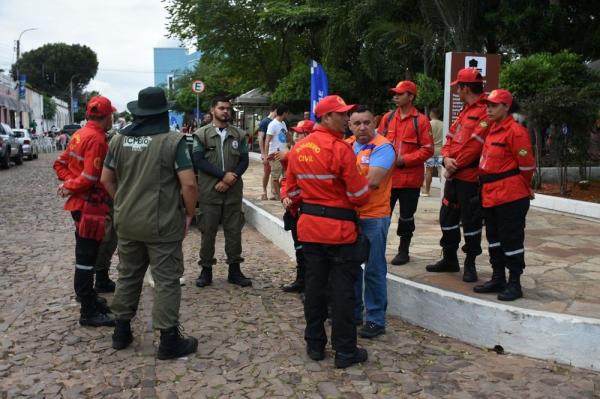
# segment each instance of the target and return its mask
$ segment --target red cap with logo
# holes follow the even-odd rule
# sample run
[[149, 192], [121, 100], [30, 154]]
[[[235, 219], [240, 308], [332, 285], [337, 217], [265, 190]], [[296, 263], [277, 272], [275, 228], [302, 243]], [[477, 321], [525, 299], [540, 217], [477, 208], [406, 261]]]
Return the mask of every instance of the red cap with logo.
[[292, 130], [298, 133], [310, 133], [312, 130], [315, 124], [313, 121], [309, 120], [303, 120], [299, 122], [298, 123], [295, 127], [291, 127], [291, 131]]
[[480, 72], [477, 68], [469, 68], [459, 69], [456, 80], [451, 83], [451, 86], [457, 85], [459, 83], [483, 83], [483, 78]]
[[405, 80], [406, 81], [401, 81], [394, 87], [389, 89], [390, 92], [397, 94], [403, 94], [404, 92], [408, 92], [416, 96], [417, 94], [417, 88], [415, 83], [414, 82]]
[[325, 114], [333, 112], [340, 113], [345, 113], [356, 109], [357, 105], [354, 104], [348, 105], [345, 102], [340, 96], [336, 95], [329, 95], [320, 100], [316, 106], [314, 112], [317, 117], [321, 117]]
[[493, 90], [487, 97], [485, 101], [498, 104], [504, 104], [510, 108], [512, 104], [513, 100], [512, 94], [508, 90], [502, 89]]
[[117, 110], [111, 103], [109, 99], [103, 96], [95, 96], [91, 97], [87, 104], [86, 112], [86, 116], [103, 117], [111, 114]]

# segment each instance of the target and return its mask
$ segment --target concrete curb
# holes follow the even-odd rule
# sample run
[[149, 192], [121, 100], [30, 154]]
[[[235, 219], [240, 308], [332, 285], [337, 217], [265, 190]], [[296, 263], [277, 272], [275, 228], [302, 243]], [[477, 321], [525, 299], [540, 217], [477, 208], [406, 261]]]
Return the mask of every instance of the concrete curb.
[[[600, 369], [600, 319], [596, 319], [556, 313], [531, 310], [484, 300], [448, 291], [402, 278], [388, 273], [387, 277], [388, 293], [388, 313], [430, 330], [474, 345], [492, 348], [498, 345], [508, 352], [546, 360], [552, 360], [562, 363], [589, 369]], [[282, 221], [244, 198], [243, 205], [246, 221], [285, 252], [293, 259], [295, 254], [290, 233], [284, 230]]]

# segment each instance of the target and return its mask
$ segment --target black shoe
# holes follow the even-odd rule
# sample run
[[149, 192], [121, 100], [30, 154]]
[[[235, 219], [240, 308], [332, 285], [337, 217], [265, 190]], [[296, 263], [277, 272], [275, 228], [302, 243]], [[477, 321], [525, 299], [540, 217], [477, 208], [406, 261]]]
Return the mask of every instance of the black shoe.
[[475, 262], [475, 256], [467, 254], [467, 256], [465, 260], [464, 267], [463, 281], [466, 282], [473, 283], [471, 282], [476, 282], [478, 279]]
[[394, 265], [403, 265], [409, 262], [410, 258], [408, 252], [398, 252], [396, 256], [392, 259], [391, 264]]
[[358, 327], [362, 326], [363, 324], [363, 320], [361, 319], [356, 319], [355, 321], [355, 325]]
[[202, 267], [201, 273], [200, 274], [196, 281], [196, 286], [201, 288], [212, 284], [212, 267]]
[[456, 250], [450, 250], [444, 249], [442, 259], [434, 264], [427, 265], [425, 269], [429, 272], [459, 272], [460, 268], [458, 260], [456, 253]]
[[97, 277], [96, 280], [95, 284], [95, 288], [96, 292], [101, 293], [112, 293], [115, 291], [116, 285], [114, 281], [107, 277], [106, 279], [101, 279]]
[[116, 350], [120, 350], [124, 349], [129, 346], [130, 343], [133, 342], [133, 336], [131, 331], [130, 322], [129, 320], [115, 320], [115, 328], [112, 337], [112, 348]]
[[365, 362], [368, 358], [368, 354], [366, 350], [362, 348], [357, 348], [354, 353], [346, 353], [336, 352], [335, 357], [334, 363], [336, 368], [346, 368], [354, 364], [359, 363]]
[[363, 328], [359, 331], [359, 335], [364, 338], [373, 338], [379, 335], [384, 334], [385, 334], [385, 328], [384, 326], [380, 326], [370, 321], [367, 321], [367, 322]]
[[79, 323], [81, 326], [100, 327], [112, 327], [116, 325], [114, 319], [110, 318], [107, 314], [98, 311], [88, 316], [80, 316]]
[[229, 265], [228, 282], [243, 287], [252, 286], [252, 281], [248, 278], [241, 272], [239, 263], [234, 263]]
[[295, 280], [295, 281], [289, 284], [282, 287], [282, 291], [284, 292], [291, 293], [300, 293], [304, 292], [304, 287], [305, 289], [304, 283], [303, 281]]
[[473, 289], [474, 292], [479, 293], [498, 293], [504, 291], [506, 288], [506, 282], [504, 278], [496, 278], [492, 277], [492, 279], [488, 281], [481, 285], [475, 286]]
[[[107, 305], [107, 301], [104, 297], [98, 296], [96, 296], [96, 302], [99, 303]], [[79, 304], [81, 301], [81, 297], [77, 296], [76, 295], [76, 300]]]
[[325, 358], [325, 354], [324, 350], [321, 350], [313, 349], [307, 346], [306, 349], [307, 354], [311, 360], [315, 361], [319, 361], [324, 359]]
[[195, 337], [185, 337], [183, 336], [179, 326], [175, 326], [168, 329], [161, 330], [160, 342], [157, 357], [161, 360], [173, 359], [186, 356], [197, 351], [198, 341]]
[[520, 275], [516, 275], [511, 272], [509, 276], [509, 280], [507, 286], [503, 291], [498, 294], [498, 300], [505, 301], [513, 301], [522, 297], [523, 295], [520, 283]]

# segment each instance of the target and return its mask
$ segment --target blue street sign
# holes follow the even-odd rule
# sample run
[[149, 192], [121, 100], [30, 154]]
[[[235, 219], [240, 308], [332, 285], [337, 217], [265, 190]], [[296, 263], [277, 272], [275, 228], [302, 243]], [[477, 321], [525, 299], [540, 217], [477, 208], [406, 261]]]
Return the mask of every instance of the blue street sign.
[[78, 99], [76, 98], [72, 98], [72, 104], [73, 112], [78, 112]]
[[26, 75], [23, 74], [19, 76], [19, 87], [18, 91], [19, 99], [25, 99], [26, 97]]

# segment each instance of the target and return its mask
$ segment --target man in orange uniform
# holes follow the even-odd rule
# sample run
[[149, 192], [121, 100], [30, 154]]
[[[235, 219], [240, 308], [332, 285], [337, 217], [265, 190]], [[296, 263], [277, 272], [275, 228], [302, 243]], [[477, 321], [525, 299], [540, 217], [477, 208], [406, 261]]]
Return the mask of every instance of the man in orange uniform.
[[466, 254], [463, 278], [464, 282], [474, 282], [478, 280], [475, 263], [475, 259], [481, 252], [481, 243], [482, 221], [478, 194], [479, 188], [478, 180], [479, 172], [478, 166], [482, 148], [489, 126], [486, 114], [485, 94], [483, 92], [483, 78], [476, 68], [466, 68], [460, 70], [455, 81], [450, 84], [456, 87], [456, 92], [465, 105], [455, 121], [450, 128], [441, 151], [447, 180], [444, 189], [444, 196], [440, 213], [440, 222], [442, 233], [440, 244], [443, 250], [443, 258], [435, 264], [427, 265], [426, 270], [430, 272], [459, 272], [460, 268], [457, 256], [457, 252], [460, 241], [460, 225], [462, 221], [465, 244], [462, 249]]
[[94, 223], [87, 220], [104, 219], [105, 215], [88, 214], [92, 208], [92, 203], [96, 204], [93, 208], [109, 210], [103, 203], [109, 196], [99, 181], [105, 156], [108, 149], [106, 132], [112, 128], [112, 113], [116, 111], [109, 99], [97, 95], [88, 100], [86, 112], [87, 124], [73, 134], [68, 146], [54, 163], [54, 168], [59, 179], [63, 182], [58, 188], [58, 194], [67, 199], [63, 209], [70, 211], [76, 225], [75, 238], [76, 238], [74, 287], [76, 294], [81, 301], [81, 306], [79, 324], [89, 326], [114, 326], [114, 321], [107, 316], [108, 308], [98, 297], [93, 287], [94, 267], [102, 237], [91, 230], [104, 232], [104, 225], [91, 227]]
[[364, 306], [366, 310], [366, 323], [358, 333], [364, 338], [372, 338], [385, 333], [385, 326], [387, 302], [387, 262], [385, 256], [387, 238], [390, 222], [390, 198], [392, 186], [392, 169], [396, 160], [396, 154], [390, 142], [375, 130], [374, 115], [366, 106], [360, 106], [350, 115], [350, 126], [353, 136], [347, 139], [356, 155], [356, 163], [361, 175], [367, 177], [371, 193], [368, 203], [359, 208], [359, 225], [362, 233], [368, 238], [370, 245], [369, 258], [365, 265], [364, 273], [360, 273], [356, 286], [356, 292], [357, 300], [355, 310], [355, 316], [358, 325], [363, 323], [363, 279], [364, 281]]
[[332, 307], [332, 346], [335, 351], [335, 367], [342, 368], [367, 360], [367, 351], [357, 347], [356, 327], [354, 317], [355, 293], [354, 289], [361, 263], [366, 260], [357, 243], [359, 236], [355, 209], [365, 204], [369, 197], [368, 179], [358, 173], [356, 159], [349, 145], [342, 140], [348, 121], [348, 112], [354, 109], [356, 105], [347, 105], [342, 98], [334, 94], [323, 98], [315, 108], [315, 115], [320, 119], [310, 135], [296, 144], [288, 156], [288, 169], [286, 175], [287, 197], [296, 202], [301, 202], [300, 214], [297, 226], [299, 241], [303, 243], [303, 250], [306, 261], [305, 292], [305, 307], [307, 353], [312, 360], [324, 359], [327, 340], [324, 324], [327, 317], [327, 295], [330, 286]]
[[[528, 131], [511, 117], [512, 95], [507, 90], [498, 89], [491, 92], [487, 99], [487, 113], [492, 123], [483, 148], [480, 164], [482, 173], [479, 177], [482, 186], [481, 192], [483, 211], [486, 222], [486, 234], [489, 245], [490, 262], [493, 269], [492, 279], [482, 285], [474, 287], [474, 291], [480, 293], [489, 293], [498, 292], [498, 300], [512, 301], [523, 296], [520, 281], [520, 276], [525, 268], [524, 251], [524, 238], [525, 220], [533, 193], [530, 184], [535, 168], [535, 161]], [[505, 267], [510, 271], [508, 285], [506, 284]]]
[[390, 213], [393, 212], [396, 202], [399, 201], [399, 219], [397, 229], [397, 234], [400, 238], [398, 253], [390, 262], [394, 265], [403, 265], [410, 261], [409, 248], [415, 227], [414, 218], [424, 177], [424, 162], [432, 156], [434, 152], [431, 126], [428, 118], [417, 111], [413, 104], [417, 94], [417, 86], [411, 81], [400, 81], [396, 86], [390, 89], [397, 108], [385, 114], [381, 120], [378, 131], [392, 143], [396, 151], [397, 159], [392, 174], [392, 186], [390, 204]]

